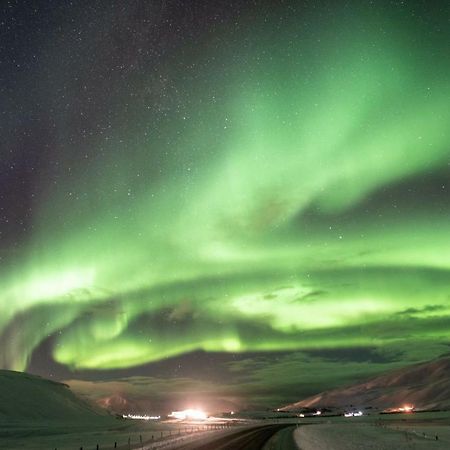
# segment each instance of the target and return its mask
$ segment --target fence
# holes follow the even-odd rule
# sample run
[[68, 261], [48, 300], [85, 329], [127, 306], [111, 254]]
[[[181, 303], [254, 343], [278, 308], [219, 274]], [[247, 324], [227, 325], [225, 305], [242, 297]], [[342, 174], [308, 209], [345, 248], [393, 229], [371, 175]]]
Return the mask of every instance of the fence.
[[[71, 450], [156, 450], [171, 446], [177, 443], [192, 439], [198, 436], [199, 433], [209, 433], [230, 428], [232, 424], [209, 424], [207, 425], [188, 426], [176, 429], [164, 430], [156, 430], [141, 432], [143, 434], [130, 434], [124, 442], [117, 439], [106, 445], [98, 443], [94, 446], [88, 445], [70, 449]], [[65, 446], [57, 447], [51, 450], [70, 450]]]

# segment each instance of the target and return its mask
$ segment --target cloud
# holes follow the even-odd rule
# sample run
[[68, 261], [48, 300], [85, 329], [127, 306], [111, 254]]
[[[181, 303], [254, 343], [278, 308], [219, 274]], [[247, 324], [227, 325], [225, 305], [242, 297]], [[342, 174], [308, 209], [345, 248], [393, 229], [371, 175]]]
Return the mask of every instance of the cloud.
[[[237, 11], [219, 5], [227, 2], [206, 2], [201, 26], [188, 27], [183, 14], [168, 14], [168, 20], [136, 30], [132, 7], [127, 18], [111, 7], [79, 24], [89, 38], [70, 44], [70, 39], [57, 46], [38, 38], [23, 54], [46, 55], [20, 80], [11, 72], [19, 101], [12, 101], [9, 124], [26, 114], [24, 127], [6, 127], [2, 137], [8, 143], [5, 208], [11, 218], [0, 221], [1, 240], [0, 361], [4, 368], [31, 371], [45, 344], [53, 367], [63, 366], [75, 375], [90, 372], [106, 378], [114, 371], [130, 371], [195, 352], [236, 355], [236, 365], [224, 363], [224, 378], [203, 385], [187, 370], [174, 371], [169, 383], [150, 370], [151, 378], [122, 381], [102, 387], [133, 396], [143, 385], [158, 402], [173, 402], [172, 390], [185, 399], [189, 390], [211, 403], [214, 392], [229, 403], [239, 394], [243, 404], [273, 404], [350, 380], [441, 352], [440, 344], [450, 342], [450, 258], [448, 185], [450, 136], [448, 26], [423, 27], [421, 15], [373, 5], [369, 15], [356, 0], [354, 7], [341, 7], [337, 1], [318, 16], [315, 9], [285, 10], [282, 1], [270, 17], [262, 8], [251, 9], [218, 28], [207, 26]], [[124, 59], [113, 43], [135, 29], [138, 46], [128, 42], [123, 72], [109, 62]], [[30, 99], [21, 97], [31, 85], [65, 94], [63, 103], [58, 96], [34, 93]], [[179, 33], [161, 33], [161, 23], [171, 23]], [[141, 13], [150, 25], [154, 17], [152, 6]], [[445, 18], [428, 11], [436, 23], [443, 24]], [[149, 60], [141, 50], [155, 50]]]
[[202, 377], [201, 372], [194, 377], [156, 377], [142, 376], [116, 378], [110, 381], [91, 381], [71, 380], [67, 381], [76, 391], [98, 402], [114, 397], [117, 405], [117, 398], [125, 399], [124, 406], [120, 402], [116, 409], [124, 413], [126, 408], [141, 412], [150, 412], [167, 411], [196, 405], [207, 409], [212, 412], [246, 408], [253, 409], [275, 408], [323, 391], [337, 387], [352, 384], [394, 369], [444, 355], [449, 352], [449, 345], [443, 344], [435, 340], [427, 342], [419, 340], [412, 347], [410, 341], [400, 342], [380, 347], [367, 347], [335, 349], [324, 349], [292, 352], [245, 355], [234, 361], [226, 360], [214, 363], [219, 368], [217, 377], [213, 380], [206, 375]]
[[101, 405], [109, 405], [115, 412], [124, 413], [146, 413], [163, 414], [175, 410], [191, 408], [201, 408], [211, 412], [226, 411], [239, 408], [242, 404], [240, 399], [228, 387], [203, 380], [196, 380], [188, 378], [173, 378], [141, 377], [129, 377], [110, 381], [92, 381], [68, 380], [67, 382], [75, 392]]

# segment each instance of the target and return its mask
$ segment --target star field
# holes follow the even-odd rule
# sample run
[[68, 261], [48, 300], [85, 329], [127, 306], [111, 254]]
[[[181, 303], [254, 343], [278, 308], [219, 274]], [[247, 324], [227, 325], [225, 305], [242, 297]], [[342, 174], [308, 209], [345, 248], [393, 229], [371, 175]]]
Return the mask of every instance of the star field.
[[[449, 199], [450, 113], [449, 7], [443, 2], [284, 2], [114, 1], [34, 1], [31, 7], [9, 0], [0, 7], [0, 241], [0, 363], [3, 368], [34, 371], [44, 375], [96, 381], [135, 376], [164, 379], [164, 389], [186, 377], [194, 384], [204, 378], [229, 398], [259, 397], [259, 406], [294, 400], [303, 393], [446, 353], [450, 337], [450, 203]], [[312, 387], [308, 372], [318, 374], [324, 364], [332, 373]], [[228, 383], [213, 367], [222, 366]]]

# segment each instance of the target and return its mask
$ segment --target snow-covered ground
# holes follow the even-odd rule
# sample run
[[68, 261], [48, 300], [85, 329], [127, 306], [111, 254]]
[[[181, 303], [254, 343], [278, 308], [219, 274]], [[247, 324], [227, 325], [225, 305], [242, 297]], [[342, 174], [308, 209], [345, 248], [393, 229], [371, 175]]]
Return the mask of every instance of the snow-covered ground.
[[[159, 423], [99, 418], [91, 423], [73, 421], [69, 423], [46, 422], [16, 423], [0, 423], [0, 449], [55, 450], [95, 450], [98, 443], [100, 450], [113, 450], [116, 442], [119, 450], [137, 449], [154, 450], [169, 450], [173, 445], [198, 440], [204, 443], [221, 435], [234, 432], [242, 426], [255, 426], [256, 422], [245, 425], [236, 425], [229, 429], [206, 431], [203, 425], [188, 425], [180, 423]], [[340, 417], [326, 417], [319, 419], [295, 419], [282, 421], [297, 427], [294, 434], [297, 444], [301, 450], [356, 450], [431, 449], [450, 449], [450, 414], [446, 413], [373, 416], [348, 419]], [[288, 437], [287, 431], [271, 439], [266, 447], [268, 450], [294, 448], [291, 444], [287, 445]], [[260, 421], [259, 425], [268, 425], [268, 421]], [[131, 446], [127, 446], [129, 437]], [[139, 444], [141, 436], [143, 445]]]
[[[107, 450], [114, 449], [116, 444], [118, 449], [143, 448], [153, 449], [167, 447], [167, 445], [161, 446], [162, 443], [193, 439], [197, 436], [215, 432], [205, 431], [203, 427], [149, 423], [133, 421], [111, 421], [102, 423], [83, 424], [71, 423], [36, 423], [32, 425], [19, 424], [15, 426], [10, 423], [6, 424], [0, 423], [0, 449], [13, 450], [17, 449], [38, 450], [77, 450], [81, 448], [85, 450], [95, 450], [98, 444], [100, 450]], [[130, 439], [130, 446], [127, 444]]]
[[441, 424], [437, 425], [422, 423], [406, 424], [386, 423], [381, 425], [374, 422], [372, 423], [330, 423], [306, 425], [300, 427], [295, 430], [294, 435], [297, 444], [301, 450], [359, 450], [363, 449], [372, 450], [393, 450], [412, 449], [416, 450], [427, 449], [446, 450], [450, 448], [450, 426]]

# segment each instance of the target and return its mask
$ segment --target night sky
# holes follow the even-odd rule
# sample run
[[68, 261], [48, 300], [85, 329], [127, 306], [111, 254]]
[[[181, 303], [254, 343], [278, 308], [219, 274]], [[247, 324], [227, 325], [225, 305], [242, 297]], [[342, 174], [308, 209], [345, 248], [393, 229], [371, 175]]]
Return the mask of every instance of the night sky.
[[0, 367], [70, 381], [76, 389], [97, 399], [139, 399], [142, 410], [188, 406], [223, 409], [277, 407], [316, 392], [450, 352], [450, 4], [446, 1], [224, 1], [4, 0], [0, 7]]

